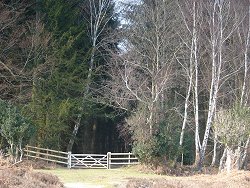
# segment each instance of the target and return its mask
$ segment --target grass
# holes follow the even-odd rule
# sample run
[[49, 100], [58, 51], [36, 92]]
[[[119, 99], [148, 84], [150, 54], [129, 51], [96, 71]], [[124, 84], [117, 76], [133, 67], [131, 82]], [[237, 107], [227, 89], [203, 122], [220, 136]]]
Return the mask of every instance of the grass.
[[101, 185], [105, 187], [105, 188], [109, 188], [116, 187], [116, 185], [126, 184], [125, 183], [125, 182], [132, 178], [157, 178], [162, 177], [162, 176], [154, 174], [149, 174], [141, 173], [134, 167], [128, 167], [126, 168], [112, 169], [106, 170], [108, 169], [67, 169], [63, 168], [48, 170], [39, 170], [40, 172], [49, 173], [50, 173], [59, 177], [61, 181], [65, 183], [80, 182], [93, 185]]
[[83, 183], [89, 185], [101, 187], [106, 188], [125, 187], [126, 183], [130, 187], [152, 187], [153, 184], [157, 188], [178, 188], [182, 187], [191, 188], [218, 188], [223, 187], [227, 188], [231, 187], [246, 188], [250, 188], [250, 171], [238, 171], [230, 173], [231, 174], [224, 173], [212, 175], [206, 175], [202, 174], [185, 177], [179, 177], [163, 175], [158, 175], [150, 173], [143, 173], [138, 171], [138, 167], [126, 167], [128, 168], [109, 169], [111, 170], [103, 169], [71, 169], [61, 168], [46, 170], [37, 170], [40, 172], [49, 173], [58, 176], [60, 180], [64, 183]]

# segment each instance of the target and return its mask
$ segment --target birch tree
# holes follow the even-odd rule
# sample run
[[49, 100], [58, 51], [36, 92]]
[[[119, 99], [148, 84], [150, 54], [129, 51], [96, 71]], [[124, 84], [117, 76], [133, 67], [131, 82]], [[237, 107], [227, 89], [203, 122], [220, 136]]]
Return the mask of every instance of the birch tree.
[[[190, 101], [191, 90], [194, 94], [193, 108], [194, 107], [195, 130], [195, 161], [199, 161], [200, 149], [199, 126], [199, 113], [198, 80], [198, 71], [199, 63], [198, 65], [199, 53], [199, 31], [200, 29], [198, 25], [201, 20], [199, 16], [201, 14], [200, 10], [201, 10], [200, 2], [194, 1], [186, 1], [178, 3], [182, 16], [185, 27], [189, 35], [183, 40], [184, 44], [190, 52], [189, 63], [189, 68], [185, 67], [184, 69], [188, 71], [188, 86], [187, 93], [184, 106], [184, 114], [183, 121], [182, 130], [180, 138], [180, 147], [183, 143], [184, 132], [187, 121], [188, 115], [188, 104]], [[186, 42], [184, 41], [190, 39], [190, 42]]]
[[95, 60], [97, 60], [96, 56], [103, 44], [104, 46], [104, 37], [103, 39], [104, 33], [108, 32], [108, 24], [114, 17], [114, 13], [112, 9], [114, 5], [113, 1], [111, 0], [88, 0], [88, 5], [83, 5], [82, 7], [84, 16], [89, 25], [89, 35], [92, 46], [92, 48], [90, 54], [90, 58], [88, 68], [89, 66], [85, 87], [83, 93], [83, 98], [82, 105], [79, 110], [79, 113], [75, 122], [75, 125], [73, 130], [72, 135], [67, 148], [68, 151], [71, 151], [77, 134], [81, 123], [83, 110], [85, 101], [89, 95], [90, 93], [90, 89], [91, 81], [93, 76], [93, 72], [96, 67], [95, 66]]
[[125, 18], [128, 22], [123, 27], [121, 33], [117, 34], [118, 41], [122, 41], [122, 50], [119, 54], [114, 54], [110, 63], [107, 68], [109, 77], [104, 84], [103, 90], [101, 90], [102, 96], [106, 100], [108, 104], [117, 108], [127, 111], [130, 115], [126, 120], [127, 127], [132, 134], [133, 141], [142, 147], [147, 148], [149, 152], [153, 152], [153, 148], [149, 149], [146, 144], [154, 144], [153, 137], [159, 133], [159, 124], [163, 122], [166, 111], [166, 104], [168, 100], [170, 88], [173, 87], [174, 70], [176, 65], [174, 54], [178, 51], [179, 45], [177, 41], [177, 36], [173, 26], [177, 26], [177, 15], [172, 11], [177, 7], [173, 1], [166, 1], [162, 0], [160, 1], [144, 2], [139, 5], [127, 5], [125, 12]]
[[[244, 19], [244, 14], [238, 14], [235, 12], [239, 11], [242, 4], [229, 1], [221, 1], [216, 0], [212, 1], [179, 1], [179, 8], [183, 18], [182, 20], [190, 37], [181, 35], [182, 41], [191, 41], [183, 43], [188, 47], [187, 55], [189, 53], [193, 63], [193, 79], [192, 82], [194, 101], [193, 100], [195, 131], [195, 138], [196, 158], [195, 163], [200, 170], [204, 159], [208, 140], [211, 136], [211, 129], [217, 106], [228, 96], [227, 92], [230, 93], [225, 86], [226, 84], [230, 85], [229, 80], [238, 73], [241, 68], [238, 65], [235, 70], [231, 65], [234, 60], [238, 58], [236, 55], [236, 48], [234, 47], [235, 43], [228, 43], [234, 39], [235, 37], [237, 29]], [[200, 112], [199, 106], [203, 101], [200, 100], [199, 91], [206, 91], [208, 94], [207, 109], [205, 129], [201, 145], [200, 143], [199, 134], [199, 121], [204, 114], [203, 112]], [[217, 134], [214, 129], [214, 152], [213, 163], [215, 162], [217, 145]], [[187, 116], [186, 108], [189, 94], [189, 92], [187, 92], [185, 107], [183, 126], [185, 128], [184, 126]], [[219, 97], [220, 89], [224, 96], [225, 97]], [[229, 53], [230, 50], [235, 52], [232, 54]], [[185, 67], [185, 69], [191, 70], [190, 68]], [[180, 138], [182, 139], [183, 131]], [[201, 17], [197, 16], [199, 15], [204, 15]], [[191, 81], [189, 76], [189, 78], [189, 84]]]
[[243, 150], [239, 147], [239, 143], [243, 143], [244, 142], [248, 139], [248, 135], [250, 130], [249, 123], [249, 109], [236, 104], [231, 109], [221, 110], [217, 112], [214, 123], [214, 126], [218, 136], [218, 140], [223, 144], [225, 148], [225, 152], [222, 156], [220, 167], [220, 170], [225, 170], [229, 172], [233, 169], [240, 169], [242, 165], [242, 156], [244, 150]]
[[[246, 81], [248, 61], [249, 39], [249, 2], [243, 1], [235, 3], [236, 2], [231, 1], [231, 9], [229, 19], [231, 19], [231, 23], [235, 23], [231, 27], [231, 36], [227, 40], [226, 44], [224, 44], [225, 52], [224, 51], [225, 62], [227, 62], [227, 66], [225, 66], [229, 68], [223, 70], [223, 75], [221, 79], [220, 89], [223, 93], [226, 103], [221, 106], [223, 110], [227, 109], [231, 110], [235, 108], [235, 102], [241, 106], [240, 108], [244, 109], [247, 105], [247, 92], [246, 88], [248, 84]], [[224, 151], [220, 161], [220, 169], [224, 168], [223, 167], [223, 162], [225, 159], [231, 161], [232, 156], [228, 154], [228, 146], [218, 143], [220, 140], [218, 133], [218, 129], [213, 129], [214, 137], [214, 153], [213, 157], [212, 164], [214, 164], [216, 159], [216, 147], [217, 143], [224, 147]], [[244, 144], [248, 144], [247, 140], [241, 138], [240, 134], [239, 132], [238, 139], [238, 146], [236, 151], [232, 148], [230, 152], [233, 153], [238, 164], [236, 165], [238, 169], [242, 168], [241, 165], [245, 162], [241, 162], [244, 157], [242, 157], [244, 148], [248, 147]], [[242, 132], [243, 127], [240, 122], [234, 126], [239, 126]], [[233, 86], [232, 84], [232, 79], [237, 80]], [[235, 90], [240, 92], [232, 92], [232, 88], [236, 87]], [[227, 170], [231, 166], [227, 164]], [[231, 50], [231, 53], [225, 53]], [[234, 93], [234, 96], [231, 94]], [[231, 41], [230, 43], [227, 41]], [[228, 65], [233, 64], [230, 66]]]
[[205, 4], [205, 8], [207, 12], [208, 18], [207, 23], [209, 36], [207, 36], [208, 41], [210, 46], [209, 49], [211, 68], [210, 86], [209, 91], [208, 111], [205, 130], [203, 140], [201, 147], [200, 155], [200, 159], [198, 167], [200, 170], [205, 158], [205, 154], [212, 124], [213, 120], [216, 110], [218, 98], [218, 93], [224, 78], [222, 73], [224, 72], [225, 68], [226, 54], [229, 55], [224, 51], [225, 46], [225, 42], [231, 37], [236, 30], [242, 20], [237, 15], [233, 15], [233, 12], [231, 11], [232, 5], [231, 1], [212, 1]]
[[[246, 18], [247, 21], [248, 19], [248, 23], [246, 20], [246, 27], [243, 23], [243, 28], [246, 28], [246, 32], [243, 32], [244, 35], [243, 36], [245, 46], [244, 51], [244, 74], [242, 87], [241, 94], [240, 103], [243, 107], [247, 106], [248, 99], [249, 95], [249, 88], [247, 87], [249, 84], [247, 80], [248, 80], [249, 66], [249, 56], [248, 58], [250, 43], [250, 5], [248, 5], [248, 10]], [[243, 168], [245, 166], [247, 159], [247, 154], [250, 141], [250, 133], [247, 140], [244, 144], [244, 150], [242, 158], [242, 162], [239, 167], [239, 168]], [[248, 24], [248, 28], [247, 26]]]

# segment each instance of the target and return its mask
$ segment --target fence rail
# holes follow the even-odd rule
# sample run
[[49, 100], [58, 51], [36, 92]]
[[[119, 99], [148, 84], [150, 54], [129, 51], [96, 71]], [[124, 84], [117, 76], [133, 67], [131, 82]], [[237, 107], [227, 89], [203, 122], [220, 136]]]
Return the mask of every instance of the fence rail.
[[130, 165], [140, 164], [139, 163], [138, 158], [132, 153], [115, 153], [109, 152], [106, 154], [73, 154], [70, 152], [65, 152], [54, 150], [36, 147], [31, 146], [27, 146], [24, 150], [24, 155], [29, 158], [41, 159], [42, 160], [53, 162], [60, 164], [65, 164], [69, 168], [103, 168], [110, 169], [115, 166]]
[[134, 154], [129, 152], [130, 153], [113, 153], [109, 152], [107, 153], [108, 159], [108, 167], [109, 169], [113, 167], [111, 166], [115, 166], [130, 165], [134, 165], [139, 164], [139, 160], [138, 159]]
[[48, 149], [37, 147], [30, 146], [26, 146], [24, 150], [24, 155], [28, 158], [40, 159], [43, 160], [60, 164], [68, 164], [68, 154], [69, 153], [60, 151]]

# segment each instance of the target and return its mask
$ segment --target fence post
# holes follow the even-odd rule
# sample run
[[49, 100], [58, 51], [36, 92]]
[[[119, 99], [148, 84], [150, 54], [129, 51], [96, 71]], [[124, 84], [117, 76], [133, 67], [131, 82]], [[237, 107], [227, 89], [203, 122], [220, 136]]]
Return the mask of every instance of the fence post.
[[40, 156], [39, 152], [40, 154], [40, 148], [39, 150], [37, 147], [35, 148], [34, 149], [36, 153], [36, 158], [34, 159], [38, 159]]
[[68, 152], [68, 162], [67, 166], [70, 170], [71, 166], [71, 152]]
[[[26, 144], [25, 149], [27, 151], [24, 151], [24, 156], [26, 155], [28, 161], [29, 159], [28, 154], [29, 156], [28, 149], [28, 144], [27, 146]], [[25, 153], [26, 152], [26, 154]]]
[[111, 152], [108, 152], [107, 155], [107, 169], [111, 169]]
[[[50, 158], [48, 157], [49, 151], [48, 153], [48, 148], [47, 148], [46, 152], [47, 156], [46, 154], [46, 159]], [[47, 159], [47, 165], [49, 163]]]
[[131, 156], [131, 152], [129, 152], [129, 159], [128, 162], [130, 166], [131, 160], [130, 161]]

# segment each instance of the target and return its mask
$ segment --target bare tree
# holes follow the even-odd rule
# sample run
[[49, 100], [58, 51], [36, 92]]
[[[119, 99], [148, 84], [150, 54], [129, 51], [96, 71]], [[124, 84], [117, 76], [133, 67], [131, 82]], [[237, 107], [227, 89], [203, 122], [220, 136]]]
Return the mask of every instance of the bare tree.
[[217, 105], [218, 97], [219, 90], [223, 81], [224, 77], [228, 77], [230, 74], [223, 77], [223, 73], [225, 72], [225, 65], [227, 54], [225, 50], [226, 42], [231, 37], [238, 27], [242, 20], [239, 16], [238, 18], [231, 9], [233, 5], [230, 1], [212, 1], [205, 4], [205, 9], [207, 12], [207, 20], [206, 24], [207, 24], [209, 30], [209, 34], [207, 38], [210, 46], [209, 50], [212, 73], [211, 74], [211, 79], [209, 92], [208, 111], [204, 136], [200, 154], [199, 169], [201, 169], [202, 164], [204, 160], [207, 143], [209, 137], [213, 119], [215, 115]]
[[[141, 5], [128, 6], [126, 13], [127, 24], [116, 37], [122, 47], [121, 52], [113, 55], [111, 63], [107, 66], [109, 78], [99, 92], [109, 105], [129, 112], [131, 116], [127, 118], [128, 129], [139, 138], [145, 142], [158, 131], [158, 123], [164, 119], [164, 102], [168, 101], [169, 89], [175, 83], [172, 78], [181, 81], [185, 77], [184, 93], [182, 129], [178, 145], [183, 146], [186, 126], [189, 122], [195, 126], [195, 163], [200, 169], [204, 163], [208, 140], [213, 139], [214, 143], [212, 165], [214, 165], [217, 157], [218, 144], [222, 144], [220, 140], [220, 130], [213, 127], [214, 119], [218, 110], [231, 109], [240, 94], [242, 103], [248, 104], [248, 66], [249, 30], [246, 23], [246, 12], [242, 3], [228, 0], [198, 1], [180, 1], [176, 4], [171, 1], [147, 1]], [[178, 15], [173, 16], [170, 7], [179, 8]], [[226, 158], [227, 152], [225, 151], [221, 159], [222, 164]], [[244, 32], [239, 29], [244, 22]], [[244, 145], [250, 142], [244, 139]], [[242, 147], [243, 141], [237, 144]], [[178, 16], [182, 18], [180, 25]], [[203, 135], [202, 141], [199, 136]], [[204, 129], [204, 133], [199, 132]]]
[[[224, 69], [224, 74], [221, 80], [221, 91], [223, 92], [227, 102], [222, 108], [227, 109], [232, 109], [235, 103], [239, 103], [242, 108], [244, 108], [247, 106], [248, 90], [247, 74], [248, 68], [248, 56], [247, 54], [249, 50], [249, 2], [245, 1], [242, 1], [238, 4], [231, 1], [231, 12], [230, 12], [233, 25], [232, 30], [232, 37], [228, 38], [226, 44], [224, 44], [225, 52], [224, 51], [225, 62], [227, 61], [227, 69]], [[239, 135], [237, 151], [236, 153], [233, 148], [232, 151], [235, 155], [237, 162], [237, 168], [240, 169], [244, 163], [245, 159], [244, 160], [243, 154], [245, 157], [243, 150], [244, 150], [246, 154], [247, 149], [247, 145], [248, 141], [244, 139], [240, 139], [240, 135]], [[224, 146], [224, 152], [222, 156], [220, 162], [220, 169], [224, 168], [223, 167], [223, 161], [229, 157], [231, 157], [227, 155], [228, 147]], [[214, 142], [214, 155], [212, 163], [215, 161], [216, 153], [216, 145], [218, 140], [218, 136], [217, 129], [213, 129], [215, 139]], [[235, 85], [232, 85], [232, 79], [239, 80], [235, 82]], [[235, 89], [236, 93], [232, 92], [232, 88], [236, 88]], [[231, 51], [232, 54], [225, 53], [227, 51]], [[232, 64], [230, 67], [229, 65], [231, 60]], [[235, 42], [228, 43], [228, 41], [233, 41]], [[238, 126], [241, 126], [239, 121]]]
[[[246, 91], [250, 88], [247, 88], [247, 84], [249, 64], [249, 60], [248, 56], [250, 44], [250, 5], [248, 5], [248, 17], [247, 15], [248, 23], [248, 27], [246, 27], [246, 32], [242, 32], [245, 33], [246, 33], [244, 39], [245, 44], [244, 57], [244, 74], [242, 87], [241, 94], [240, 102], [241, 106], [247, 106], [248, 97], [249, 93], [249, 90], [248, 92]], [[242, 163], [239, 168], [243, 168], [246, 163], [247, 158], [247, 154], [250, 140], [250, 133], [249, 136], [246, 142], [245, 143], [244, 152], [242, 158]], [[243, 25], [243, 28], [245, 28], [245, 25]]]
[[139, 5], [127, 5], [125, 15], [126, 23], [123, 27], [122, 31], [117, 36], [117, 41], [121, 41], [122, 49], [120, 53], [114, 54], [107, 68], [109, 77], [100, 93], [109, 105], [128, 111], [131, 115], [126, 119], [127, 127], [132, 134], [134, 141], [144, 144], [152, 142], [151, 138], [159, 131], [158, 127], [160, 122], [164, 120], [164, 114], [167, 110], [165, 104], [169, 96], [169, 91], [173, 84], [174, 72], [176, 59], [174, 54], [178, 51], [179, 45], [177, 41], [177, 34], [174, 29], [173, 25], [178, 25], [174, 9], [177, 8], [173, 1], [167, 1], [161, 0]]
[[[182, 15], [182, 20], [189, 35], [181, 35], [182, 40], [187, 47], [186, 53], [190, 55], [190, 63], [189, 68], [182, 63], [182, 67], [189, 72], [193, 70], [193, 80], [191, 81], [190, 76], [187, 77], [188, 83], [192, 83], [193, 90], [192, 94], [194, 99], [193, 103], [194, 111], [195, 135], [196, 161], [195, 159], [196, 166], [197, 164], [200, 170], [204, 160], [208, 140], [212, 134], [210, 133], [217, 106], [228, 96], [230, 86], [226, 89], [225, 84], [231, 85], [229, 81], [242, 68], [238, 65], [234, 67], [231, 65], [237, 57], [236, 52], [239, 48], [235, 48], [236, 43], [230, 43], [235, 37], [240, 24], [243, 22], [245, 13], [237, 14], [237, 11], [241, 11], [242, 4], [229, 1], [196, 1], [179, 1], [178, 5]], [[200, 144], [199, 131], [199, 120], [205, 114], [200, 112], [199, 106], [202, 102], [199, 95], [199, 91], [204, 92], [206, 88], [208, 94], [207, 109], [207, 117], [205, 118], [206, 124], [202, 145]], [[217, 134], [216, 130], [213, 130], [214, 140], [214, 153], [212, 163], [213, 165], [216, 159], [217, 139]], [[187, 117], [187, 104], [190, 93], [187, 91], [184, 114], [183, 129], [184, 130]], [[180, 139], [181, 141], [184, 133], [183, 131], [182, 131]], [[186, 90], [190, 92], [189, 88], [190, 84]], [[229, 50], [234, 51], [232, 55]], [[248, 57], [244, 54], [245, 59]], [[220, 98], [221, 93], [223, 97]], [[247, 50], [243, 53], [246, 54]]]
[[31, 91], [33, 80], [33, 75], [36, 71], [38, 75], [42, 70], [42, 66], [38, 66], [37, 60], [38, 61], [45, 57], [44, 52], [46, 51], [48, 42], [49, 42], [50, 38], [49, 34], [45, 32], [44, 27], [40, 20], [31, 18], [27, 19], [23, 19], [25, 16], [26, 12], [32, 5], [24, 1], [16, 3], [10, 2], [0, 2], [0, 71], [0, 88], [1, 98], [8, 100], [12, 100], [17, 102], [26, 103], [30, 98]]
[[[195, 1], [181, 1], [178, 3], [182, 16], [182, 20], [189, 35], [183, 39], [185, 45], [186, 45], [190, 52], [187, 52], [190, 54], [189, 63], [189, 69], [185, 68], [185, 69], [189, 70], [189, 74], [188, 81], [189, 85], [185, 103], [185, 107], [183, 123], [181, 135], [180, 140], [180, 145], [182, 145], [183, 139], [184, 130], [187, 119], [187, 103], [189, 102], [189, 98], [192, 90], [194, 95], [193, 107], [194, 111], [195, 129], [195, 157], [195, 163], [199, 162], [200, 150], [199, 125], [199, 90], [198, 86], [199, 78], [199, 56], [200, 36], [200, 29], [199, 25], [201, 21], [201, 2], [193, 0]], [[189, 40], [191, 42], [185, 42], [185, 40]]]

